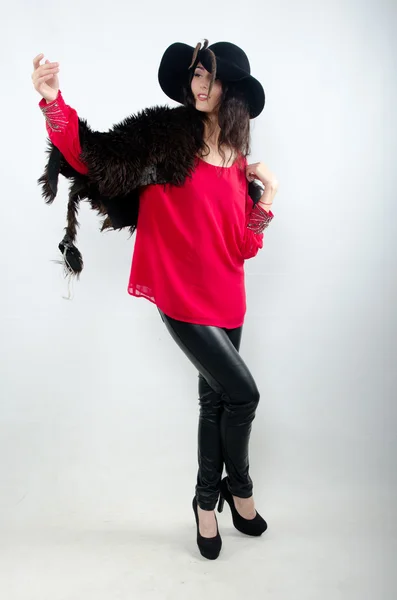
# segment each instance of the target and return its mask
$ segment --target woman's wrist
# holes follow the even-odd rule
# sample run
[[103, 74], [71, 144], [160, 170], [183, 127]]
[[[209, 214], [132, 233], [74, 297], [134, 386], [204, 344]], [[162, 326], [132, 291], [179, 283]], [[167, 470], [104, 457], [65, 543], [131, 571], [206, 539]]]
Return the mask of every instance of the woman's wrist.
[[260, 201], [257, 202], [259, 203], [257, 203], [261, 209], [268, 213], [271, 211], [270, 207], [272, 203], [267, 204]]
[[266, 198], [264, 198], [265, 194], [266, 193], [264, 193], [259, 200], [258, 203], [259, 204], [264, 207], [265, 209], [265, 210], [269, 210], [269, 208], [266, 208], [265, 207], [270, 207], [273, 203], [273, 201], [270, 196]]
[[262, 194], [258, 202], [264, 210], [266, 210], [268, 213], [273, 202], [273, 199], [277, 191], [277, 182], [270, 181], [262, 184], [265, 186]]

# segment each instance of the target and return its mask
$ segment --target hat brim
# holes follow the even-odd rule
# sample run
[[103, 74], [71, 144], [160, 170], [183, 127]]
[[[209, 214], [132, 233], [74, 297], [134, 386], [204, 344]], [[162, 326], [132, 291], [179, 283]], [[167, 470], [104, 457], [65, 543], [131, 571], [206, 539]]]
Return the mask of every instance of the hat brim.
[[[158, 71], [158, 80], [161, 88], [166, 95], [177, 102], [183, 103], [183, 86], [187, 83], [189, 72], [188, 70], [193, 56], [194, 48], [184, 43], [176, 42], [168, 47], [164, 53], [161, 60]], [[217, 58], [217, 74], [222, 82], [233, 82], [238, 89], [240, 89], [246, 99], [249, 109], [250, 118], [256, 118], [262, 111], [265, 104], [265, 93], [263, 87], [259, 81], [237, 66], [229, 63], [221, 58]], [[203, 64], [206, 69], [210, 71], [210, 66], [203, 57]]]

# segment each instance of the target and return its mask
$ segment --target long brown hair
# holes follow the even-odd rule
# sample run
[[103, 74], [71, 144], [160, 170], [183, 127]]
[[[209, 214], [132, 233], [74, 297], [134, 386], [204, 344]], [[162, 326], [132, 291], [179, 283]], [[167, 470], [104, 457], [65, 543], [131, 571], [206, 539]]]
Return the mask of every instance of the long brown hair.
[[[222, 158], [224, 166], [226, 157], [222, 147], [225, 146], [231, 149], [236, 153], [245, 157], [250, 153], [250, 118], [248, 106], [240, 87], [238, 83], [226, 83], [221, 80], [222, 88], [222, 93], [220, 99], [218, 118], [220, 129], [220, 134], [218, 140], [218, 151]], [[183, 88], [184, 94], [184, 105], [196, 107], [196, 103], [191, 88], [191, 82], [194, 76], [195, 68], [198, 62], [197, 57], [197, 46], [195, 53], [186, 83]], [[210, 92], [216, 73], [216, 61], [215, 56], [211, 50], [207, 50], [212, 53], [212, 80], [210, 84]], [[201, 156], [207, 156], [210, 152], [210, 148], [203, 139], [201, 151]], [[203, 120], [210, 124], [210, 118]], [[204, 151], [205, 149], [209, 150], [205, 155]]]

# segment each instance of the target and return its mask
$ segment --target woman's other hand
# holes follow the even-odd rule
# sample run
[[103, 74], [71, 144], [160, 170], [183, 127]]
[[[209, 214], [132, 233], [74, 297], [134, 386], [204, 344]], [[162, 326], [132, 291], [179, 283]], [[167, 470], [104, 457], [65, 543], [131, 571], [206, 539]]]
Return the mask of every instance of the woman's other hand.
[[34, 70], [31, 77], [33, 82], [34, 87], [39, 94], [49, 102], [54, 101], [57, 97], [59, 89], [59, 81], [58, 77], [59, 67], [59, 63], [46, 60], [44, 64], [40, 65], [40, 62], [44, 56], [43, 54], [38, 54], [33, 60]]
[[278, 182], [275, 175], [273, 174], [263, 162], [256, 162], [258, 163], [253, 163], [246, 166], [246, 176], [249, 182], [253, 181], [255, 179], [259, 179], [265, 187], [272, 188], [278, 188]]

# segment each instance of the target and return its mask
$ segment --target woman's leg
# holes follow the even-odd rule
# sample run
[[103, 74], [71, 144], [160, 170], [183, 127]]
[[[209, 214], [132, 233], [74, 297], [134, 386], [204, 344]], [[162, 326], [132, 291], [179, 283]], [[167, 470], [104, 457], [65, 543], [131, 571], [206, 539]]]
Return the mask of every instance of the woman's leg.
[[[191, 324], [173, 319], [159, 311], [166, 326], [172, 337], [211, 387], [223, 400], [223, 410], [220, 417], [220, 425], [223, 456], [229, 479], [230, 490], [233, 495], [242, 498], [249, 498], [252, 494], [252, 483], [249, 473], [248, 447], [252, 421], [254, 418], [260, 395], [252, 375], [224, 329], [217, 327]], [[197, 498], [200, 508], [213, 511], [218, 495], [215, 490], [202, 496], [199, 488]], [[216, 466], [219, 473], [219, 461]], [[204, 449], [206, 441], [203, 436]]]
[[[222, 395], [211, 387], [200, 371], [198, 377], [198, 386], [200, 410], [198, 428], [198, 468], [196, 490], [196, 497], [200, 499], [200, 507], [205, 510], [206, 506], [210, 510], [214, 507], [219, 494], [219, 487], [222, 475], [224, 462], [224, 455], [221, 432], [221, 419], [224, 412], [224, 401]], [[238, 352], [242, 334], [242, 327], [231, 329], [223, 329]]]

